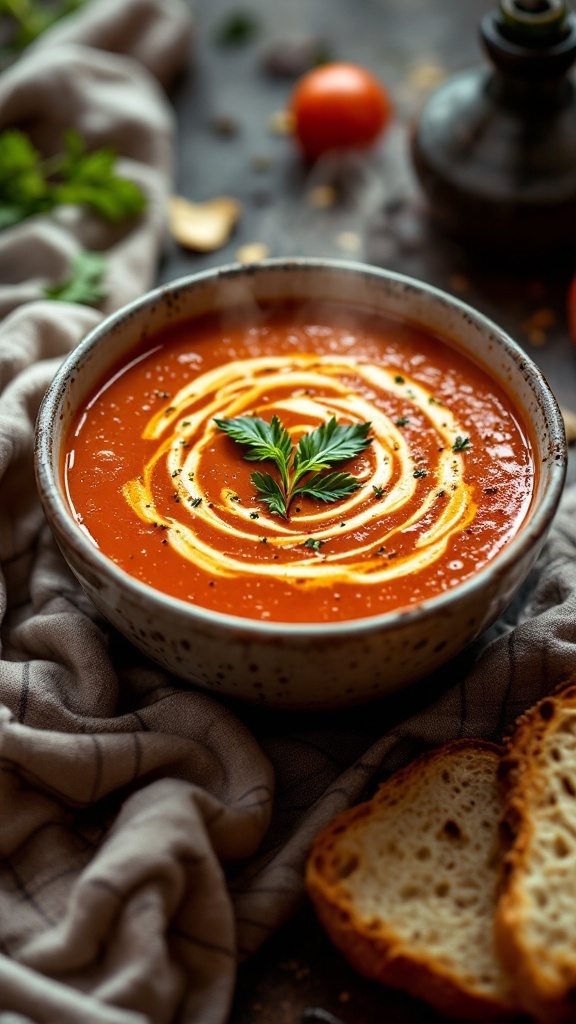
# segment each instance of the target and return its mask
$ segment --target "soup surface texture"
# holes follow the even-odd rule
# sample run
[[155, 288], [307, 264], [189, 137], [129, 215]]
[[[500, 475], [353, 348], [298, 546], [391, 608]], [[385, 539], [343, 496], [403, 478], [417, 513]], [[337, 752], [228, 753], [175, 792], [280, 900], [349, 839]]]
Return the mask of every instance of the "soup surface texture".
[[[511, 402], [482, 369], [452, 345], [414, 325], [358, 310], [344, 310], [334, 304], [305, 309], [285, 306], [207, 316], [150, 336], [106, 377], [81, 409], [69, 433], [62, 472], [70, 506], [79, 524], [101, 551], [134, 577], [172, 596], [224, 613], [272, 622], [319, 622], [348, 620], [412, 606], [468, 579], [518, 532], [529, 508], [536, 480], [531, 441]], [[333, 502], [297, 494], [285, 516], [271, 510], [253, 484], [254, 472], [279, 477], [273, 461], [248, 461], [249, 450], [214, 422], [254, 416], [269, 424], [275, 415], [294, 443], [334, 419], [339, 426], [370, 423], [365, 449], [321, 473], [350, 473], [356, 490]]]

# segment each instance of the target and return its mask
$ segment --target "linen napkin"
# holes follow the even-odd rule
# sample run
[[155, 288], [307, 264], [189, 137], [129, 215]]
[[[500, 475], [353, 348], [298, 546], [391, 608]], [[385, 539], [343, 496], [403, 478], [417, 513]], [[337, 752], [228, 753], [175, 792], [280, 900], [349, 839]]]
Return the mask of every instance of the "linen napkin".
[[[517, 715], [574, 669], [576, 645], [576, 494], [570, 490], [537, 566], [509, 610], [477, 645], [410, 694], [354, 710], [311, 715], [270, 712], [219, 701], [178, 681], [151, 664], [101, 618], [66, 567], [41, 512], [33, 475], [33, 427], [41, 398], [60, 361], [104, 314], [146, 290], [153, 282], [164, 230], [175, 140], [172, 112], [161, 87], [190, 56], [192, 41], [190, 15], [174, 0], [93, 0], [86, 9], [57, 26], [0, 77], [0, 129], [25, 125], [48, 151], [63, 128], [76, 127], [90, 145], [113, 144], [121, 156], [120, 170], [140, 183], [150, 201], [138, 223], [113, 231], [86, 213], [32, 218], [0, 235], [0, 1024], [18, 1019], [39, 1024], [224, 1024], [229, 1018], [237, 967], [303, 904], [302, 867], [313, 836], [338, 811], [369, 792], [380, 779], [426, 747], [463, 734], [498, 739]], [[108, 298], [100, 310], [43, 300], [44, 286], [59, 281], [81, 247], [104, 250], [110, 267]]]

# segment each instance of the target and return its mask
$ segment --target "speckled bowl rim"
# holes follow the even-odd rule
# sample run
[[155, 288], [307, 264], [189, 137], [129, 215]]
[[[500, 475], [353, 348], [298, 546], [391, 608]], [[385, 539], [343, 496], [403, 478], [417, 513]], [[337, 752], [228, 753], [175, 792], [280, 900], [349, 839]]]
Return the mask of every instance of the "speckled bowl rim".
[[[555, 515], [566, 478], [567, 452], [564, 424], [557, 401], [544, 375], [519, 344], [492, 320], [468, 304], [435, 286], [403, 274], [360, 262], [327, 258], [294, 257], [266, 259], [251, 265], [232, 263], [183, 276], [158, 286], [109, 315], [90, 331], [62, 363], [47, 390], [39, 411], [36, 424], [35, 469], [38, 488], [48, 521], [55, 517], [73, 544], [81, 546], [83, 556], [96, 572], [109, 576], [120, 590], [127, 589], [142, 600], [181, 614], [206, 627], [221, 627], [270, 640], [278, 637], [312, 639], [387, 631], [414, 624], [480, 592], [493, 574], [505, 574], [507, 567], [525, 555], [545, 535]], [[169, 595], [133, 577], [94, 547], [77, 526], [52, 470], [50, 443], [53, 422], [63, 401], [63, 386], [70, 373], [108, 333], [144, 309], [165, 301], [166, 296], [220, 277], [253, 276], [260, 271], [313, 271], [332, 269], [371, 278], [378, 278], [409, 290], [424, 292], [475, 324], [489, 340], [495, 340], [522, 372], [532, 388], [550, 431], [549, 447], [556, 452], [547, 489], [516, 536], [472, 577], [442, 593], [409, 607], [374, 615], [336, 622], [300, 623], [256, 620], [208, 609]]]

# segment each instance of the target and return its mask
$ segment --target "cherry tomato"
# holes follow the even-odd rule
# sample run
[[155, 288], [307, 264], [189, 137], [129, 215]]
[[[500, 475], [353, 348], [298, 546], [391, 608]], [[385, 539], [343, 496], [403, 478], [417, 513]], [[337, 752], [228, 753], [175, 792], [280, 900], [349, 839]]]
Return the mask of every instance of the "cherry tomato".
[[364, 148], [370, 145], [386, 127], [392, 115], [392, 103], [387, 90], [377, 78], [363, 67], [346, 63], [331, 63], [316, 68], [306, 73], [297, 83], [290, 99], [290, 110], [294, 119], [295, 135], [307, 159], [314, 160], [329, 150], [348, 148]]

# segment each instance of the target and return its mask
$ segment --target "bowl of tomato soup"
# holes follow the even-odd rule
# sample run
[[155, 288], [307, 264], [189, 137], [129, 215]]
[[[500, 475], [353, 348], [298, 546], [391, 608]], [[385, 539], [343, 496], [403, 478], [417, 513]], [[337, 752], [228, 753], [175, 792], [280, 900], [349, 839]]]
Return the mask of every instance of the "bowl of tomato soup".
[[382, 269], [340, 261], [295, 259], [213, 269], [157, 288], [100, 323], [65, 360], [44, 397], [37, 424], [36, 475], [45, 513], [65, 558], [96, 607], [136, 646], [179, 678], [218, 694], [283, 708], [326, 709], [370, 700], [421, 680], [473, 642], [502, 613], [533, 565], [557, 508], [566, 472], [566, 438], [557, 403], [540, 371], [514, 341], [479, 312], [431, 286]]

